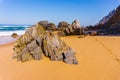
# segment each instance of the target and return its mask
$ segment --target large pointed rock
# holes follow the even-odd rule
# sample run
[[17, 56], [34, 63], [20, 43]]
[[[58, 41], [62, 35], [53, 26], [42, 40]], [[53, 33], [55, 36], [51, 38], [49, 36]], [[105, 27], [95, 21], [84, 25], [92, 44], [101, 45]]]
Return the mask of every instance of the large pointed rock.
[[15, 52], [13, 56], [13, 58], [17, 59], [19, 61], [26, 62], [24, 61], [35, 60], [41, 60], [43, 57], [44, 56], [48, 57], [50, 60], [57, 61], [64, 61], [65, 63], [72, 64], [78, 64], [78, 62], [75, 56], [75, 51], [74, 53], [73, 49], [68, 46], [56, 35], [52, 33], [46, 33], [46, 32], [42, 25], [41, 26], [39, 22], [36, 26], [32, 27], [25, 32], [25, 34], [20, 37], [17, 41], [14, 47], [14, 52]]
[[73, 28], [76, 29], [81, 28], [80, 23], [78, 20], [74, 20], [72, 23]]

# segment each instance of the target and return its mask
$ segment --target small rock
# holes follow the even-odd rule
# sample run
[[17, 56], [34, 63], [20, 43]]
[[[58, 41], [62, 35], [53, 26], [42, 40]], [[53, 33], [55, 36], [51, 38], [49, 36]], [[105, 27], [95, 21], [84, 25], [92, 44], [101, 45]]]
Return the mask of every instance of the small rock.
[[17, 33], [13, 33], [11, 36], [14, 38], [17, 38], [18, 36], [18, 34]]
[[85, 38], [85, 35], [79, 35], [78, 38]]

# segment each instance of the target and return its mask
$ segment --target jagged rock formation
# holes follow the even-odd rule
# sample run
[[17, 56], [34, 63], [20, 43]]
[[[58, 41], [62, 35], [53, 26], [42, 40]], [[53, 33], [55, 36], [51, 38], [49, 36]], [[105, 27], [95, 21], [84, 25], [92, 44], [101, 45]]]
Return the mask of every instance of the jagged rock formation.
[[39, 22], [36, 26], [32, 27], [25, 32], [25, 34], [20, 37], [17, 41], [15, 45], [13, 50], [14, 50], [15, 53], [13, 54], [13, 58], [17, 59], [19, 61], [26, 62], [24, 61], [35, 60], [41, 60], [43, 57], [44, 56], [48, 57], [50, 60], [57, 61], [64, 61], [65, 63], [72, 64], [78, 64], [78, 62], [75, 56], [75, 51], [74, 53], [73, 49], [68, 46], [56, 35], [52, 33], [47, 33], [43, 27]]
[[81, 27], [79, 21], [75, 20], [75, 22], [74, 20], [72, 24], [67, 26], [68, 27], [62, 28], [63, 29], [59, 32], [58, 33], [59, 36], [64, 36], [75, 35], [79, 35], [83, 33], [81, 29]]
[[81, 28], [80, 23], [78, 20], [74, 20], [72, 23], [73, 28], [76, 29]]

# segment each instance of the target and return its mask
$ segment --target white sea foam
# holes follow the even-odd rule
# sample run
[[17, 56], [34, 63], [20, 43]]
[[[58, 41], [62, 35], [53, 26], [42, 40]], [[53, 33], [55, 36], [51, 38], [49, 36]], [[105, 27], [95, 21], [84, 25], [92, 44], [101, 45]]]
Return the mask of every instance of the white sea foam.
[[25, 33], [25, 30], [21, 30], [23, 31], [2, 31], [0, 32], [0, 36], [9, 36], [13, 34], [14, 33], [18, 33], [16, 34], [21, 35]]
[[26, 25], [0, 25], [0, 45], [7, 44], [11, 42], [17, 40], [11, 37], [11, 35], [14, 33], [18, 33], [16, 34], [21, 35], [25, 33], [25, 30], [29, 27]]
[[14, 33], [18, 33], [16, 34], [21, 35], [25, 33], [25, 31], [2, 31], [4, 32], [0, 32], [0, 45], [8, 44], [9, 43], [15, 41], [16, 39], [11, 37], [11, 35]]

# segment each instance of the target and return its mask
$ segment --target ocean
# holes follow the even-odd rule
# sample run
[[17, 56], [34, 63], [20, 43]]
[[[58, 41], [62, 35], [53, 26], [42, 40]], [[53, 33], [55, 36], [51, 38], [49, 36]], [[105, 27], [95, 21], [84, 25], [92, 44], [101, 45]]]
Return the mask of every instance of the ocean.
[[12, 25], [4, 24], [0, 24], [0, 45], [2, 45], [7, 44], [16, 40], [16, 39], [11, 37], [11, 35], [14, 33], [18, 33], [16, 34], [20, 35], [24, 34], [26, 29], [28, 29], [28, 27], [32, 26], [30, 25]]
[[4, 36], [13, 35], [11, 34], [16, 33], [20, 35], [25, 33], [25, 30], [30, 26], [32, 25], [14, 25], [4, 24], [0, 24], [0, 36]]

